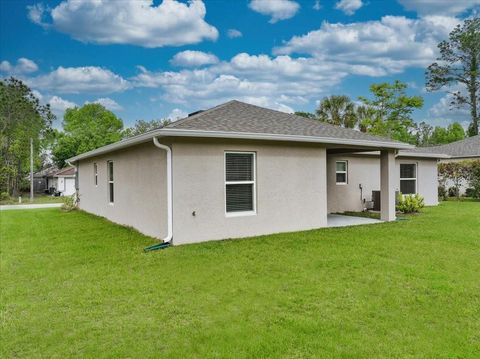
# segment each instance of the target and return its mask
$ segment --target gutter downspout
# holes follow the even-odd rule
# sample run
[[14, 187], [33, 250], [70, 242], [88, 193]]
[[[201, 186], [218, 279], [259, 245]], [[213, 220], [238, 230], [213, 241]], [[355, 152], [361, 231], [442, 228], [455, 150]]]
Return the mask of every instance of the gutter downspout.
[[[172, 211], [173, 205], [172, 177], [172, 153], [170, 147], [162, 144], [158, 141], [157, 137], [153, 137], [153, 142], [155, 146], [161, 149], [166, 151], [167, 159], [167, 214], [168, 218], [167, 227], [167, 236], [163, 240], [163, 245], [168, 244], [170, 245], [172, 240], [173, 234], [173, 215]], [[154, 249], [160, 249], [159, 247]]]

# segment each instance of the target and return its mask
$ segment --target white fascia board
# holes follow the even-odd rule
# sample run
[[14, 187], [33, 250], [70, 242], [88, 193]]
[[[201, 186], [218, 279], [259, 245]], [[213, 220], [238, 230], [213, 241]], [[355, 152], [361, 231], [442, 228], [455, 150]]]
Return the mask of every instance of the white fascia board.
[[348, 145], [361, 146], [377, 148], [400, 149], [414, 149], [413, 145], [398, 142], [365, 140], [310, 136], [287, 135], [277, 134], [236, 132], [191, 130], [168, 128], [162, 128], [105, 146], [99, 148], [76, 156], [67, 160], [72, 162], [99, 155], [148, 141], [155, 137], [187, 137], [210, 138], [244, 139], [257, 140], [284, 141], [292, 142], [317, 143]]
[[177, 129], [162, 129], [161, 135], [176, 137], [197, 137], [220, 138], [246, 139], [259, 140], [267, 140], [284, 141], [317, 143], [334, 144], [364, 146], [379, 148], [402, 149], [412, 149], [415, 147], [409, 144], [397, 142], [350, 139], [327, 137], [310, 136], [290, 135], [259, 133], [212, 131], [189, 130]]
[[411, 152], [399, 151], [398, 156], [399, 157], [415, 157], [424, 158], [443, 159], [447, 159], [452, 157], [446, 154], [434, 153], [427, 153]]
[[[445, 154], [431, 153], [421, 153], [411, 152], [399, 151], [396, 156], [397, 157], [401, 157], [422, 158], [443, 159], [447, 159], [452, 157], [450, 156]], [[350, 153], [353, 155], [360, 156], [376, 156], [376, 157], [380, 156], [380, 152], [378, 151], [370, 151], [366, 152], [354, 152]]]

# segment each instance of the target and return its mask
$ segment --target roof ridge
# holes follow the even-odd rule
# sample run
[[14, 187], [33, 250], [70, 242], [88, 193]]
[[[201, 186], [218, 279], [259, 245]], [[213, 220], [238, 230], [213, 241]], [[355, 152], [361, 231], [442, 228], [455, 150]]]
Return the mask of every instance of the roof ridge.
[[185, 122], [188, 120], [192, 120], [197, 118], [203, 115], [211, 112], [220, 108], [222, 108], [229, 104], [236, 102], [241, 102], [234, 99], [208, 109], [197, 113], [194, 115], [185, 117], [181, 119], [174, 121], [168, 125], [162, 128], [175, 128], [176, 126]]

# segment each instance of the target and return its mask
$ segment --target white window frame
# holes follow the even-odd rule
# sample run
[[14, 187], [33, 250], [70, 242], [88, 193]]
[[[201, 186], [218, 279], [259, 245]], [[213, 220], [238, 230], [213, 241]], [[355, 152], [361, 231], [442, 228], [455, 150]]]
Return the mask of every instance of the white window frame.
[[[400, 163], [399, 170], [399, 190], [402, 194], [402, 196], [408, 195], [412, 195], [410, 194], [405, 194], [401, 192], [401, 182], [404, 180], [414, 180], [415, 182], [415, 193], [412, 194], [418, 194], [418, 186], [417, 188], [418, 180], [417, 182], [418, 174], [418, 164], [416, 163]], [[415, 176], [417, 177], [409, 178], [402, 178], [401, 175], [401, 165], [414, 165], [415, 167]]]
[[[348, 183], [348, 161], [346, 160], [337, 160], [339, 161], [335, 161], [335, 179], [336, 185], [347, 185]], [[337, 168], [337, 163], [339, 163], [340, 162], [345, 163], [345, 171], [338, 171]], [[337, 173], [340, 174], [345, 174], [345, 182], [338, 182], [337, 179]]]
[[[226, 218], [227, 217], [252, 216], [257, 214], [257, 209], [256, 178], [256, 152], [248, 151], [225, 151], [224, 154], [224, 209]], [[227, 154], [249, 154], [253, 155], [253, 180], [249, 181], [227, 181], [226, 176], [226, 160]], [[227, 212], [227, 197], [226, 193], [227, 185], [233, 185], [236, 184], [253, 184], [253, 210], [245, 211]]]
[[107, 162], [107, 183], [108, 189], [107, 191], [108, 195], [108, 199], [109, 205], [114, 205], [115, 199], [115, 191], [113, 190], [113, 197], [114, 199], [112, 203], [111, 199], [111, 188], [110, 184], [113, 184], [113, 189], [115, 188], [114, 178], [113, 180], [110, 180], [110, 163], [112, 166], [112, 172], [114, 169], [114, 162], [110, 160], [108, 161]]
[[95, 187], [98, 187], [98, 167], [97, 163], [93, 163], [94, 169], [94, 181]]

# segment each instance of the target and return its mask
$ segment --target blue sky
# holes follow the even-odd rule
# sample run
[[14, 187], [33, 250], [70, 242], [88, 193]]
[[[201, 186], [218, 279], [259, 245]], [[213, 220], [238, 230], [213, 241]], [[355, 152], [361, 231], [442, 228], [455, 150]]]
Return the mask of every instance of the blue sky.
[[44, 103], [49, 103], [59, 118], [55, 126], [60, 127], [62, 114], [67, 107], [92, 102], [101, 102], [123, 119], [126, 127], [139, 119], [177, 118], [195, 110], [208, 108], [233, 98], [284, 111], [313, 111], [321, 98], [333, 94], [346, 94], [355, 100], [361, 95], [368, 95], [368, 86], [373, 83], [398, 79], [410, 84], [409, 93], [425, 96], [425, 107], [414, 114], [416, 120], [442, 126], [456, 120], [467, 125], [469, 116], [467, 109], [449, 110], [449, 96], [445, 93], [424, 93], [424, 70], [437, 56], [436, 44], [447, 37], [452, 28], [464, 18], [478, 14], [480, 0], [339, 0], [301, 1], [297, 0], [167, 1], [136, 0], [132, 1], [71, 0], [43, 2], [39, 1], [3, 0], [0, 4], [0, 75], [4, 77], [12, 75], [21, 78], [31, 86]]

